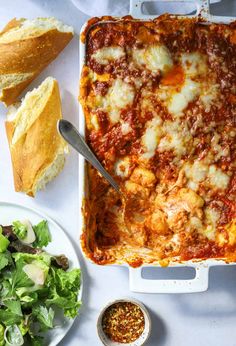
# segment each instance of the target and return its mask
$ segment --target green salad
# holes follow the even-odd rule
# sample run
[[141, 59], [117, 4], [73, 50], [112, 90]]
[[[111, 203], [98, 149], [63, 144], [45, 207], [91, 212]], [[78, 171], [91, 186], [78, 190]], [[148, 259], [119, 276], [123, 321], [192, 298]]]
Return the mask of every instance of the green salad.
[[67, 318], [75, 318], [81, 303], [78, 299], [78, 295], [80, 288], [80, 280], [81, 276], [80, 269], [76, 269], [68, 270], [69, 266], [69, 262], [66, 256], [54, 256], [41, 249], [51, 241], [51, 236], [49, 231], [47, 222], [43, 219], [38, 225], [32, 226], [28, 220], [24, 221], [15, 221], [9, 226], [0, 226], [0, 346], [7, 345], [11, 346], [26, 345], [38, 346], [43, 345], [43, 334], [47, 331], [55, 327], [54, 319], [59, 309]]

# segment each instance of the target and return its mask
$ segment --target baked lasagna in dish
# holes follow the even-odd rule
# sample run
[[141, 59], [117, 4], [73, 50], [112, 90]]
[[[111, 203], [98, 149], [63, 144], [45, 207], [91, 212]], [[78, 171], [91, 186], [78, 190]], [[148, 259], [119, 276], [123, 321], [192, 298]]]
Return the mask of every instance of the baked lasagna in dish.
[[202, 260], [212, 258], [236, 261], [236, 129], [236, 24], [211, 24], [202, 22], [198, 19], [187, 19], [165, 15], [151, 21], [140, 21], [127, 17], [120, 19], [105, 17], [91, 20], [81, 38], [86, 42], [86, 58], [80, 82], [80, 99], [86, 120], [86, 138], [90, 147], [107, 170], [120, 185], [122, 193], [117, 193], [92, 166], [87, 165], [88, 185], [88, 195], [84, 201], [83, 213], [85, 223], [81, 240], [83, 249], [87, 256], [97, 264], [126, 263], [134, 267], [149, 263], [159, 263], [166, 266], [170, 261]]

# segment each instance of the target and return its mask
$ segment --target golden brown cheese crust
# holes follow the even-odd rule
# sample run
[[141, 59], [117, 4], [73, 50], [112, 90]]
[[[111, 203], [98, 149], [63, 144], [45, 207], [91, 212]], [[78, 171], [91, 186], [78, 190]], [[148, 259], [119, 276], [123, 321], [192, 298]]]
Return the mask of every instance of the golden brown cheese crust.
[[170, 260], [186, 260], [214, 258], [236, 259], [236, 206], [235, 202], [236, 184], [235, 170], [236, 164], [235, 138], [236, 134], [236, 24], [207, 24], [191, 19], [180, 19], [166, 15], [149, 22], [136, 21], [129, 17], [119, 20], [110, 18], [92, 19], [81, 38], [86, 41], [86, 63], [83, 68], [80, 86], [80, 98], [86, 120], [87, 141], [104, 166], [120, 184], [126, 198], [122, 199], [93, 168], [89, 167], [89, 196], [84, 203], [85, 226], [82, 237], [82, 246], [88, 257], [98, 264], [126, 262], [133, 266], [161, 261], [165, 264]]

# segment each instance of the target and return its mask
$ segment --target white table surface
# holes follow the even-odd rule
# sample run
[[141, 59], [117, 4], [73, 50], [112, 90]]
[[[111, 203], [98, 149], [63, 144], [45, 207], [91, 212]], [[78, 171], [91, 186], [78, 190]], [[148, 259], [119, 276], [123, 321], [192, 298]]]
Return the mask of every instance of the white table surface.
[[[142, 301], [150, 309], [153, 325], [152, 333], [147, 346], [159, 346], [236, 346], [236, 267], [220, 267], [211, 269], [209, 289], [206, 293], [193, 294], [167, 295], [136, 294], [129, 291], [128, 284], [128, 272], [127, 268], [111, 267], [99, 267], [85, 261], [81, 255], [78, 244], [79, 240], [78, 225], [78, 186], [77, 155], [72, 151], [69, 155], [63, 172], [42, 192], [34, 199], [19, 193], [14, 192], [10, 158], [4, 126], [4, 122], [6, 111], [4, 107], [0, 105], [0, 200], [15, 202], [39, 209], [44, 211], [61, 224], [75, 244], [83, 271], [84, 285], [83, 306], [80, 314], [69, 333], [60, 344], [60, 346], [97, 346], [101, 345], [96, 333], [96, 319], [101, 308], [110, 300], [125, 296], [133, 297]], [[78, 125], [79, 117], [77, 97], [79, 72], [79, 52], [78, 37], [77, 35], [59, 57], [34, 81], [30, 87], [38, 85], [46, 76], [51, 75], [56, 78], [60, 83], [64, 117]], [[3, 27], [12, 17], [19, 17], [54, 16], [73, 26], [78, 34], [82, 24], [88, 17], [75, 8], [69, 0], [0, 0], [0, 26]], [[226, 0], [227, 12], [236, 15], [236, 0]], [[226, 10], [222, 3], [213, 8], [216, 15]], [[154, 276], [157, 270], [155, 269], [148, 273], [150, 277]]]

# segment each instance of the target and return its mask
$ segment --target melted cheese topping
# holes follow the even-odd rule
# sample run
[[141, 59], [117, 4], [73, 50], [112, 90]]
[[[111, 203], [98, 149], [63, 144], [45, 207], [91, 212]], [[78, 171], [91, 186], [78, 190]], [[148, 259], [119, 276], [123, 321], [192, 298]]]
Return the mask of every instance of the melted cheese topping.
[[107, 101], [106, 101], [110, 107], [113, 106], [113, 107], [122, 108], [126, 107], [127, 105], [132, 103], [134, 98], [134, 91], [133, 87], [129, 84], [124, 82], [120, 79], [116, 79], [113, 84], [111, 88], [109, 90], [107, 96]]
[[204, 107], [206, 112], [209, 112], [211, 107], [219, 98], [220, 93], [219, 86], [218, 84], [213, 84], [206, 83], [206, 84], [202, 86], [202, 92], [201, 90], [200, 100], [202, 103]]
[[211, 165], [209, 168], [209, 174], [210, 184], [214, 187], [220, 189], [226, 189], [228, 185], [230, 178], [227, 174], [225, 174], [222, 170], [218, 168], [214, 165]]
[[167, 101], [167, 105], [168, 111], [172, 114], [176, 116], [182, 115], [184, 113], [182, 113], [186, 108], [189, 104], [189, 103], [193, 101], [199, 96], [201, 91], [199, 83], [191, 80], [192, 79], [186, 79], [184, 84], [180, 91], [180, 92], [173, 93], [173, 95], [171, 96], [169, 101]]
[[188, 179], [187, 186], [196, 191], [197, 190], [199, 186], [199, 182], [201, 182], [207, 177], [208, 171], [208, 166], [206, 165], [202, 162], [201, 161], [195, 160], [193, 164], [191, 164], [189, 163], [184, 166], [184, 170], [185, 174]]
[[206, 57], [206, 56], [202, 54], [197, 52], [192, 52], [194, 53], [186, 53], [182, 54], [180, 59], [182, 67], [183, 67], [186, 74], [187, 75], [191, 77], [195, 77], [195, 76], [204, 74], [207, 72]]
[[224, 157], [229, 155], [229, 148], [227, 147], [221, 147], [223, 146], [219, 144], [221, 137], [219, 133], [218, 132], [214, 132], [214, 135], [211, 140], [211, 150], [215, 153], [214, 157], [214, 161], [218, 161], [221, 157]]
[[218, 168], [214, 165], [210, 165], [206, 164], [207, 160], [207, 157], [206, 160], [200, 161], [197, 160], [192, 164], [189, 163], [185, 165], [184, 170], [185, 174], [188, 179], [188, 186], [192, 188], [193, 190], [197, 190], [200, 182], [205, 181], [204, 185], [206, 185], [210, 184], [211, 188], [224, 190], [227, 188], [230, 178], [227, 174], [226, 174], [219, 168]]
[[134, 48], [132, 51], [132, 58], [136, 65], [140, 67], [141, 67], [146, 64], [146, 60], [144, 55], [145, 49], [140, 49]]
[[116, 175], [122, 178], [127, 178], [129, 176], [130, 168], [130, 159], [129, 157], [125, 157], [121, 159], [119, 159], [117, 160], [114, 167]]
[[173, 65], [171, 55], [169, 51], [166, 46], [160, 45], [152, 45], [145, 49], [133, 49], [133, 58], [135, 62], [138, 66], [146, 65], [147, 68], [155, 73], [155, 72], [162, 71], [160, 72], [165, 72], [170, 69]]
[[202, 229], [202, 232], [208, 239], [213, 240], [215, 239], [216, 233], [216, 229], [217, 223], [220, 217], [220, 213], [216, 210], [209, 207], [206, 207], [205, 210], [205, 219], [206, 217], [207, 226], [206, 227]]
[[192, 53], [185, 53], [180, 56], [179, 62], [184, 70], [185, 76], [184, 84], [182, 86], [172, 87], [160, 86], [160, 88], [157, 92], [158, 96], [164, 103], [171, 114], [178, 117], [183, 115], [183, 111], [187, 108], [190, 103], [194, 101], [199, 97], [206, 111], [209, 112], [210, 108], [215, 101], [219, 96], [219, 84], [212, 84], [212, 80], [208, 81], [203, 78], [207, 72], [207, 60], [206, 56], [197, 52]]
[[92, 114], [91, 115], [91, 116], [90, 120], [93, 127], [96, 131], [98, 131], [100, 127], [99, 126], [97, 115], [98, 114], [94, 113]]
[[230, 178], [230, 177], [221, 170], [214, 165], [210, 165], [206, 164], [207, 160], [207, 157], [206, 160], [201, 161], [195, 160], [193, 164], [189, 163], [185, 165], [184, 170], [185, 174], [189, 181], [188, 181], [187, 185], [193, 189], [193, 190], [197, 190], [200, 182], [206, 181], [205, 182], [206, 187], [210, 183], [211, 188], [216, 189], [223, 189], [223, 190], [227, 188]]
[[151, 120], [152, 121], [147, 122], [145, 134], [142, 137], [142, 141], [144, 148], [145, 152], [143, 153], [142, 157], [148, 159], [154, 156], [159, 140], [160, 140], [161, 130], [160, 126], [162, 122], [160, 118], [156, 117]]
[[152, 187], [156, 180], [156, 178], [153, 172], [145, 168], [140, 167], [136, 167], [133, 171], [131, 176], [130, 179], [134, 182], [142, 186], [147, 187]]
[[125, 135], [129, 133], [131, 130], [132, 132], [132, 128], [128, 122], [123, 122], [121, 125], [121, 130], [123, 135]]
[[185, 165], [185, 171], [186, 177], [191, 179], [195, 181], [195, 182], [199, 182], [203, 181], [206, 177], [208, 172], [208, 167], [200, 161], [197, 160], [196, 159], [192, 165], [190, 164], [189, 163]]
[[112, 61], [119, 59], [125, 56], [125, 52], [124, 49], [118, 46], [116, 47], [104, 47], [100, 49], [97, 50], [92, 56], [92, 58], [96, 60], [96, 62], [97, 62], [102, 65], [105, 65]]
[[145, 57], [146, 63], [148, 68], [153, 71], [157, 71], [159, 70], [163, 72], [167, 71], [168, 69], [172, 67], [173, 64], [172, 59], [170, 53], [166, 47], [165, 46], [161, 46], [153, 45], [148, 48], [145, 52]]
[[176, 226], [177, 219], [181, 222], [185, 222], [185, 221], [182, 217], [182, 220], [179, 220], [179, 218], [184, 212], [190, 213], [190, 215], [194, 214], [197, 210], [203, 206], [204, 202], [204, 200], [195, 192], [190, 189], [186, 188], [182, 188], [178, 190], [178, 192], [174, 195], [170, 195], [167, 199], [166, 201], [162, 201], [162, 207], [164, 210], [168, 218], [168, 224], [174, 227]]
[[164, 136], [161, 140], [159, 144], [158, 149], [160, 152], [172, 150], [178, 155], [180, 156], [186, 153], [187, 149], [192, 138], [192, 137], [189, 131], [186, 126], [185, 126], [178, 121], [165, 121], [164, 125], [163, 123], [163, 128]]
[[203, 226], [202, 222], [198, 217], [194, 216], [190, 218], [190, 224], [192, 228], [197, 230], [200, 231], [202, 230]]
[[101, 98], [102, 97], [98, 96], [101, 100], [103, 104], [100, 104], [101, 108], [108, 112], [111, 123], [117, 123], [120, 119], [120, 111], [126, 107], [127, 106], [132, 104], [135, 94], [134, 88], [129, 84], [125, 82], [120, 79], [116, 79], [113, 83], [111, 87], [109, 89], [105, 97]]

